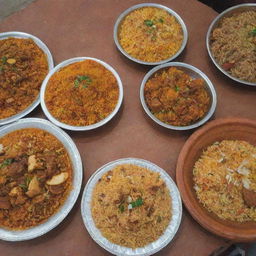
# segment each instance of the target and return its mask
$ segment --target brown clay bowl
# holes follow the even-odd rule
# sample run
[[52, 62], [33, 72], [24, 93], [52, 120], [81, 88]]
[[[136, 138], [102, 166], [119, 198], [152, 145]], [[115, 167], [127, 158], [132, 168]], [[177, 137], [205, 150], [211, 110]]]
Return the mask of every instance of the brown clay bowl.
[[225, 139], [234, 140], [244, 140], [255, 146], [256, 144], [256, 120], [252, 120], [239, 118], [226, 118], [212, 121], [191, 135], [184, 145], [179, 155], [176, 170], [176, 174], [177, 184], [181, 194], [182, 199], [186, 207], [195, 220], [207, 230], [217, 235], [231, 240], [243, 242], [256, 241], [256, 222], [246, 222], [242, 223], [226, 220], [222, 220], [212, 213], [210, 213], [201, 205], [196, 196], [193, 186], [193, 175], [192, 171], [195, 163], [201, 155], [202, 151], [212, 144], [216, 141], [220, 141]]

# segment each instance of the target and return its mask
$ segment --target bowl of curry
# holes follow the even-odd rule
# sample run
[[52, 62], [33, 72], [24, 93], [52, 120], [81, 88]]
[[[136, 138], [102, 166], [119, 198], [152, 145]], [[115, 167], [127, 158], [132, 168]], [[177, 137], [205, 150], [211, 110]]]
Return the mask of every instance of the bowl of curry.
[[182, 206], [179, 192], [175, 184], [168, 174], [162, 169], [154, 164], [142, 159], [130, 158], [124, 158], [108, 163], [96, 171], [89, 180], [83, 192], [81, 207], [81, 212], [85, 226], [92, 237], [98, 244], [111, 253], [115, 255], [152, 255], [167, 245], [174, 237], [180, 225], [182, 213]]
[[65, 129], [79, 131], [89, 130], [97, 128], [109, 122], [115, 115], [118, 111], [121, 105], [123, 97], [123, 89], [121, 80], [117, 72], [108, 64], [95, 58], [85, 57], [79, 57], [66, 60], [59, 64], [48, 74], [43, 83], [40, 95], [42, 108], [48, 119], [57, 125]]
[[140, 89], [140, 96], [142, 107], [151, 119], [160, 125], [166, 128], [176, 130], [189, 130], [200, 126], [209, 120], [214, 113], [217, 102], [217, 98], [214, 86], [205, 74], [194, 66], [185, 63], [175, 62], [160, 65], [154, 68], [147, 73], [143, 79]]
[[41, 40], [34, 36], [23, 32], [8, 32], [4, 33], [0, 33], [0, 114], [0, 126], [14, 121], [30, 113], [40, 102], [39, 95], [41, 85], [49, 70], [50, 70], [54, 67], [52, 56], [48, 48]]
[[82, 179], [82, 162], [78, 151], [75, 145], [69, 136], [59, 128], [48, 121], [36, 118], [27, 118], [15, 122], [0, 129], [0, 239], [10, 241], [19, 241], [32, 239], [48, 232], [60, 223], [67, 215], [72, 208], [78, 196], [80, 190]]
[[188, 33], [185, 24], [180, 16], [173, 10], [163, 5], [151, 3], [143, 3], [131, 7], [124, 11], [118, 18], [114, 27], [114, 41], [117, 47], [122, 54], [131, 60], [141, 64], [150, 65], [156, 65], [171, 61], [181, 54], [185, 47], [188, 39]]

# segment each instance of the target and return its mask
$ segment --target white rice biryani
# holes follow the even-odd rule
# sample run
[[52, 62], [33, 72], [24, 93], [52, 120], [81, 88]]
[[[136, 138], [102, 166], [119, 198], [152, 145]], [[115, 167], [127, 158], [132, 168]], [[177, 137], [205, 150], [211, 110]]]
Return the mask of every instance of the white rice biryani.
[[197, 162], [195, 163], [193, 171], [194, 187], [197, 196], [199, 200], [208, 211], [216, 214], [219, 218], [239, 222], [256, 221], [256, 147], [245, 141], [233, 140], [224, 140], [220, 142], [216, 142], [205, 150]]

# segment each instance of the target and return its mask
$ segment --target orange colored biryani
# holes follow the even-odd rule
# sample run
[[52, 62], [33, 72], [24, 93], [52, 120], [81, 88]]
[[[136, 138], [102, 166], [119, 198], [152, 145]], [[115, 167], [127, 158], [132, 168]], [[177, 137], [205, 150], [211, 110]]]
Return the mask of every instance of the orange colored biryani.
[[9, 38], [7, 39], [0, 40], [0, 119], [8, 118], [22, 111], [31, 105], [37, 98], [40, 90], [41, 84], [48, 72], [48, 64], [46, 56], [44, 53], [36, 44], [32, 39]]
[[21, 230], [33, 227], [44, 222], [51, 216], [58, 211], [65, 201], [71, 189], [72, 179], [72, 165], [70, 159], [66, 150], [60, 141], [59, 141], [52, 135], [46, 131], [34, 128], [28, 128], [12, 132], [0, 138], [0, 227], [16, 230]]
[[45, 95], [45, 101], [48, 111], [58, 120], [66, 124], [74, 126], [85, 126], [94, 124], [106, 118], [114, 109], [118, 101], [119, 93], [118, 83], [114, 75], [107, 69], [104, 66], [93, 60], [84, 60], [84, 61], [73, 63], [61, 69], [50, 78], [47, 85]]
[[144, 7], [135, 10], [128, 14], [123, 20], [119, 27], [118, 38], [119, 36], [119, 42], [122, 48], [131, 56], [142, 61], [149, 62], [158, 62], [170, 58], [179, 51], [183, 41], [183, 31], [181, 26], [174, 16], [170, 14], [165, 10], [154, 7]]
[[210, 106], [210, 98], [206, 88], [204, 80], [200, 78], [194, 79], [184, 72], [174, 67], [171, 67], [155, 73], [145, 84], [144, 93], [145, 100], [148, 107], [152, 114], [160, 120], [165, 123], [176, 126], [186, 126], [194, 123], [204, 117], [208, 111]]

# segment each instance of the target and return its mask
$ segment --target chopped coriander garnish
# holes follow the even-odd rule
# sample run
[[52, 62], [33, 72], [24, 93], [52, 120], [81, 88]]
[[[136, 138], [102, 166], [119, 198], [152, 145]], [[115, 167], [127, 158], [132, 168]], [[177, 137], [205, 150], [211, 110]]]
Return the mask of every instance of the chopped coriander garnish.
[[0, 168], [6, 167], [6, 166], [10, 165], [13, 161], [13, 159], [11, 158], [7, 159], [6, 159], [0, 164]]
[[74, 82], [74, 86], [77, 88], [78, 87], [80, 82], [79, 81], [77, 78]]
[[32, 177], [27, 176], [25, 179], [24, 184], [19, 184], [19, 188], [20, 187], [25, 191], [27, 191], [30, 183], [32, 179]]
[[80, 83], [82, 83], [82, 87], [85, 88], [89, 87], [87, 86], [91, 84], [92, 80], [89, 76], [83, 76], [85, 75], [80, 76], [79, 74], [74, 82], [74, 87], [77, 87], [75, 88], [79, 87]]
[[27, 186], [24, 184], [19, 184], [19, 188], [20, 187], [25, 191], [27, 191]]
[[27, 185], [28, 188], [30, 181], [31, 183], [32, 177], [27, 176], [25, 180], [25, 184]]
[[164, 21], [161, 17], [159, 20], [160, 23], [163, 23]]
[[177, 93], [180, 89], [176, 84], [175, 86], [175, 90]]
[[143, 202], [142, 198], [138, 198], [137, 200], [130, 203], [133, 209], [134, 208], [140, 206], [144, 203]]
[[92, 81], [90, 77], [88, 76], [77, 76], [77, 77], [79, 81], [84, 81], [85, 80], [89, 83], [93, 82]]
[[123, 213], [125, 209], [124, 205], [122, 203], [120, 206], [119, 204], [119, 209], [121, 213]]
[[256, 28], [253, 29], [253, 30], [249, 32], [250, 35], [255, 36], [256, 36]]
[[154, 25], [153, 21], [151, 20], [144, 20], [144, 23], [145, 25], [150, 27]]
[[5, 56], [4, 55], [1, 59], [2, 63], [5, 64], [6, 64], [7, 60], [7, 57]]

